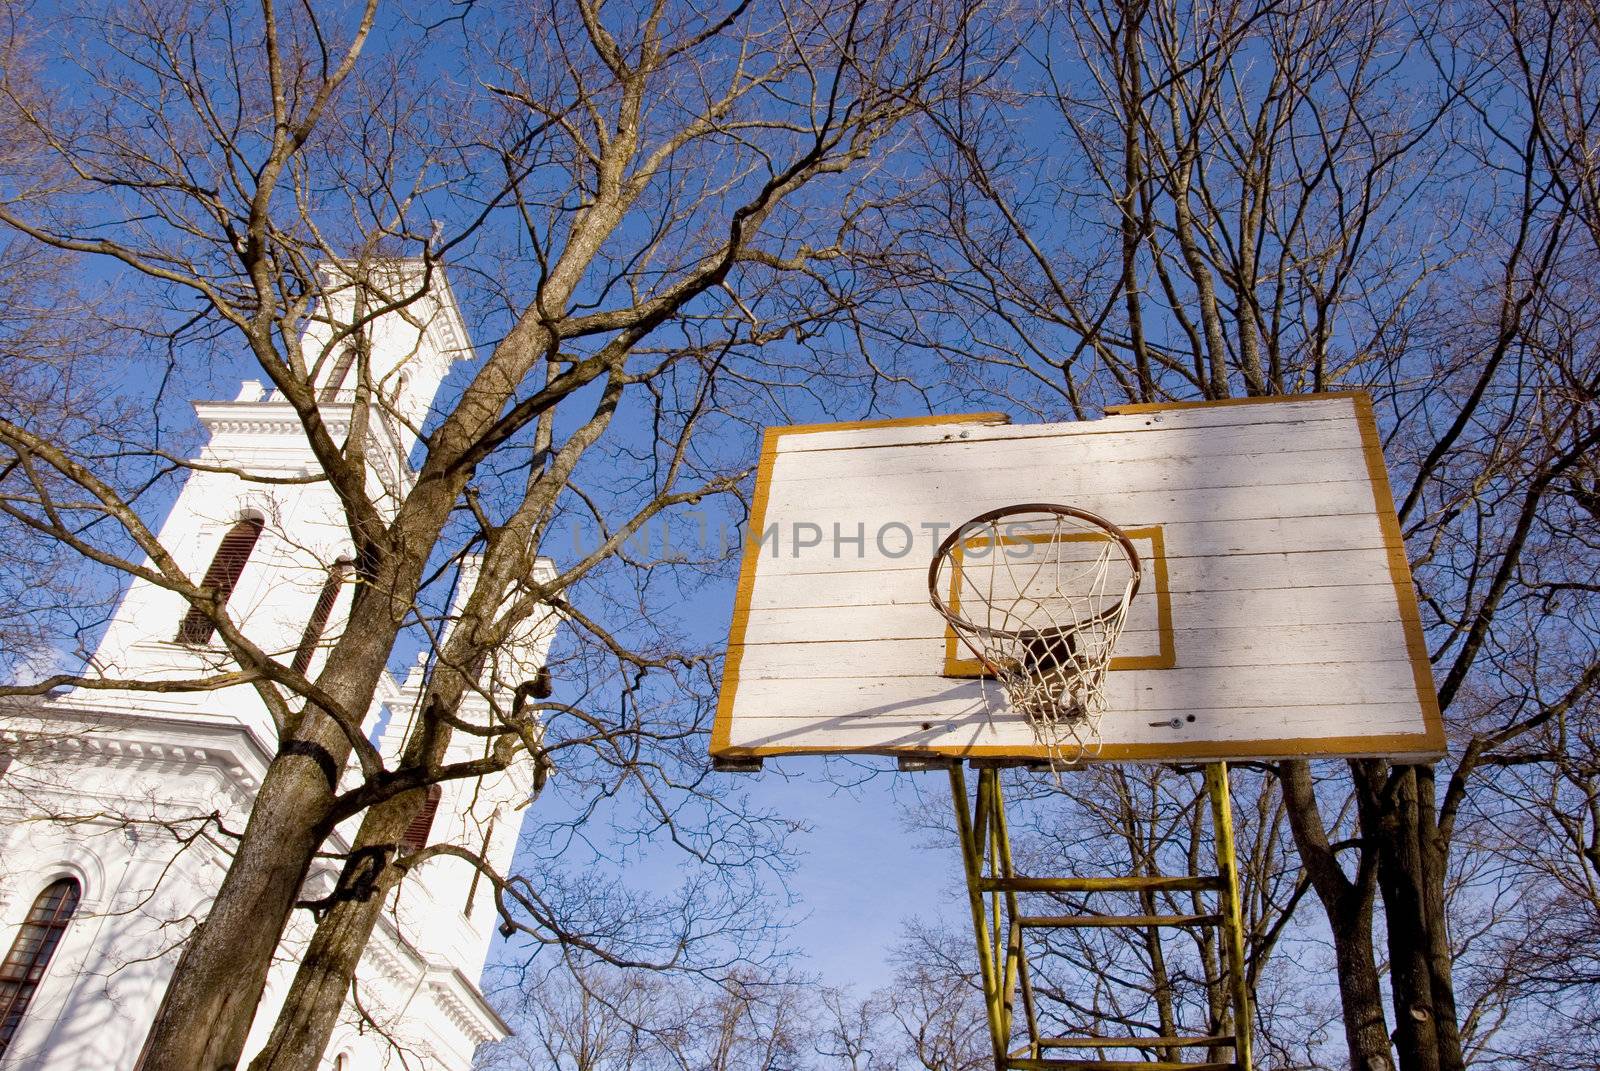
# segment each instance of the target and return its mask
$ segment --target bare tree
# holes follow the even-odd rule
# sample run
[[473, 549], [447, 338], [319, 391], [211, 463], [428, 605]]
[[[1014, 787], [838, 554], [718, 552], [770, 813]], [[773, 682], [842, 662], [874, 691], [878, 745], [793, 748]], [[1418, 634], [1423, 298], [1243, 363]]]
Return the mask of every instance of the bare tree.
[[[1452, 842], [1507, 764], [1553, 762], [1551, 751], [1522, 745], [1591, 705], [1597, 673], [1590, 459], [1599, 445], [1592, 341], [1594, 20], [1588, 6], [1506, 2], [1441, 13], [1399, 6], [1340, 3], [1206, 6], [1139, 2], [1046, 4], [1022, 35], [1016, 76], [939, 112], [931, 148], [949, 180], [922, 215], [919, 303], [942, 293], [945, 318], [918, 317], [917, 341], [950, 353], [956, 390], [974, 401], [998, 396], [1041, 415], [1086, 416], [1106, 402], [1289, 393], [1354, 385], [1374, 392], [1385, 416], [1387, 449], [1453, 749], [1446, 766], [1357, 763], [1339, 771], [1286, 762], [1276, 771], [1305, 878], [1332, 925], [1350, 1064], [1357, 1067], [1459, 1068], [1501, 1028], [1512, 969], [1477, 971], [1488, 989], [1458, 993], [1453, 960], [1506, 932], [1492, 902], [1513, 878], [1451, 853]], [[1150, 815], [1124, 815], [1133, 843], [1150, 843]]]
[[[809, 983], [779, 974], [742, 971], [714, 986], [686, 978], [569, 962], [524, 991], [514, 1013], [524, 1036], [491, 1052], [490, 1068], [548, 1067], [560, 1071], [770, 1071], [816, 1067], [866, 1069], [867, 1063], [851, 1063], [852, 1055], [828, 1053], [823, 1063], [812, 1064], [810, 1046], [837, 1039], [838, 1031], [826, 1029], [814, 1017], [817, 993]], [[841, 1000], [825, 1006], [846, 1017], [860, 1013]]]
[[[41, 211], [23, 180], [8, 186], [0, 219], [16, 236], [117, 269], [172, 312], [164, 326], [180, 369], [212, 338], [230, 338], [296, 413], [325, 480], [341, 501], [359, 583], [346, 625], [311, 676], [240, 629], [217, 592], [186, 572], [138, 513], [131, 479], [101, 459], [140, 450], [159, 478], [180, 476], [185, 464], [159, 440], [71, 443], [27, 419], [4, 419], [5, 516], [92, 562], [180, 593], [214, 628], [227, 662], [188, 689], [248, 683], [275, 717], [281, 741], [207, 918], [185, 944], [145, 1051], [146, 1071], [235, 1065], [272, 956], [315, 854], [338, 822], [362, 816], [350, 860], [332, 892], [314, 903], [322, 919], [258, 1069], [311, 1068], [319, 1057], [389, 886], [415, 865], [464, 850], [438, 847], [397, 862], [394, 851], [433, 782], [488, 773], [520, 759], [587, 770], [596, 789], [635, 791], [650, 824], [678, 828], [678, 794], [708, 799], [683, 753], [697, 744], [708, 674], [649, 619], [648, 562], [627, 549], [652, 521], [736, 489], [741, 470], [718, 441], [783, 384], [777, 352], [811, 373], [826, 372], [830, 326], [855, 317], [874, 283], [842, 269], [880, 206], [904, 196], [899, 176], [879, 168], [917, 114], [958, 92], [970, 77], [966, 4], [738, 4], [703, 12], [665, 4], [624, 12], [581, 1], [531, 13], [444, 7], [437, 14], [387, 12], [374, 1], [353, 9], [147, 5], [75, 15], [65, 51], [39, 82], [7, 78], [6, 103], [73, 186], [73, 213]], [[368, 477], [373, 438], [407, 417], [371, 369], [364, 330], [439, 291], [446, 259], [473, 296], [488, 343], [459, 394], [429, 417], [416, 479], [386, 489]], [[571, 703], [483, 685], [490, 657], [531, 615], [555, 607], [589, 658], [608, 667]], [[380, 674], [407, 629], [433, 646], [427, 698], [397, 761], [386, 765], [360, 730]], [[516, 876], [486, 875], [512, 917], [540, 940], [585, 941], [544, 889]], [[318, 384], [346, 346], [355, 353], [349, 434], [331, 432]], [[435, 575], [453, 576], [468, 549], [480, 562], [443, 638], [426, 599]], [[533, 567], [559, 520], [582, 516], [595, 539], [546, 580]], [[6, 688], [8, 694], [150, 685], [91, 673], [59, 673]], [[481, 760], [445, 762], [454, 735], [483, 738]], [[649, 961], [681, 965], [686, 953], [664, 937]], [[720, 857], [728, 845], [677, 834], [694, 853]], [[483, 722], [463, 714], [473, 694], [491, 710]], [[350, 763], [360, 775], [342, 785], [327, 774]], [[766, 849], [734, 840], [751, 861]]]

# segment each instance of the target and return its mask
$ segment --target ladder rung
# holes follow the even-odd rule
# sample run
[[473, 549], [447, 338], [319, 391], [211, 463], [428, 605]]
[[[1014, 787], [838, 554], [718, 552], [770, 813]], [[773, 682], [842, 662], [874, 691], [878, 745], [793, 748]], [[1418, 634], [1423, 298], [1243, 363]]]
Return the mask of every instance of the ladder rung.
[[1223, 884], [1218, 876], [1203, 875], [1199, 876], [1138, 876], [1083, 878], [1035, 878], [1021, 877], [1001, 878], [987, 877], [978, 879], [979, 888], [986, 892], [1004, 891], [1019, 892], [1089, 892], [1112, 891], [1193, 891], [1220, 890]]
[[1233, 1035], [1183, 1037], [1165, 1036], [1117, 1037], [1075, 1037], [1043, 1038], [1039, 1040], [1039, 1046], [1047, 1048], [1153, 1048], [1231, 1046], [1236, 1042]]
[[1179, 1061], [1116, 1061], [1044, 1059], [1008, 1059], [1004, 1066], [1011, 1071], [1236, 1071], [1238, 1065], [1234, 1062], [1209, 1062], [1187, 1063]]
[[1219, 914], [1188, 914], [1180, 915], [1114, 916], [1108, 915], [1074, 916], [1041, 916], [1019, 917], [1017, 921], [1022, 927], [1063, 927], [1067, 928], [1100, 927], [1200, 926], [1221, 925], [1224, 917]]

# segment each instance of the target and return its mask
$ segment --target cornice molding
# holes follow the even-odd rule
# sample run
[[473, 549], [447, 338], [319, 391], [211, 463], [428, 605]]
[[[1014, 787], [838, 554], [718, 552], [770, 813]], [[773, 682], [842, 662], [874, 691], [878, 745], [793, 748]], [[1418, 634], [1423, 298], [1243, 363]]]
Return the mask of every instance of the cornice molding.
[[[194, 407], [198, 419], [211, 433], [234, 433], [294, 436], [304, 443], [305, 431], [294, 408], [286, 402], [264, 400], [251, 402], [221, 401], [195, 402]], [[321, 406], [324, 421], [331, 435], [348, 432], [352, 405], [329, 403]]]
[[[191, 775], [207, 770], [215, 771], [234, 804], [247, 811], [253, 804], [260, 784], [258, 775], [240, 755], [228, 747], [198, 746], [159, 739], [152, 733], [144, 734], [144, 738], [112, 737], [89, 727], [80, 732], [60, 735], [7, 728], [0, 731], [0, 740], [32, 755], [46, 756], [58, 762], [88, 764], [100, 769], [119, 769], [134, 772], [162, 772], [181, 775]], [[72, 785], [62, 785], [63, 790], [70, 790]]]
[[[368, 954], [384, 960], [379, 967], [388, 980], [411, 986], [424, 979], [431, 998], [445, 1010], [452, 1023], [475, 1044], [503, 1039], [514, 1033], [488, 1002], [480, 988], [456, 966], [432, 961], [403, 934], [387, 912], [379, 918], [374, 937], [379, 939], [369, 943]], [[409, 966], [404, 957], [410, 957]]]
[[250, 805], [272, 755], [244, 724], [111, 709], [73, 697], [60, 697], [29, 704], [13, 701], [0, 708], [16, 717], [31, 719], [35, 724], [23, 727], [8, 726], [0, 731], [0, 739], [29, 743], [30, 747], [95, 760], [97, 764], [138, 769], [168, 769], [187, 773], [207, 766], [225, 773], [228, 785]]
[[500, 1040], [511, 1032], [504, 1022], [487, 1004], [478, 988], [470, 983], [459, 971], [452, 968], [430, 980], [427, 987], [431, 1000], [442, 1011], [449, 1022], [475, 1045]]

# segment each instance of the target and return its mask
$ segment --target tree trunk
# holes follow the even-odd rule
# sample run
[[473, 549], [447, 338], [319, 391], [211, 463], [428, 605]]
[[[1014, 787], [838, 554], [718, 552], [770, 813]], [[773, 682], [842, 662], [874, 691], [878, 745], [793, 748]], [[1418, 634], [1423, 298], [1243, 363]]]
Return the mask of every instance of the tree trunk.
[[1367, 761], [1356, 764], [1361, 788], [1361, 816], [1363, 835], [1377, 847], [1379, 884], [1383, 897], [1391, 963], [1391, 993], [1397, 1016], [1396, 1041], [1401, 1071], [1461, 1071], [1464, 1067], [1456, 1015], [1443, 889], [1445, 861], [1437, 828], [1432, 767], [1398, 766], [1387, 774], [1383, 763]]
[[1453, 987], [1453, 951], [1449, 937], [1449, 919], [1446, 911], [1445, 892], [1450, 848], [1439, 827], [1433, 765], [1412, 766], [1418, 797], [1417, 813], [1424, 865], [1424, 887], [1423, 904], [1428, 920], [1428, 942], [1427, 955], [1437, 1021], [1436, 1027], [1440, 1067], [1445, 1071], [1464, 1071], [1465, 1063], [1460, 1035], [1459, 1018]]
[[1280, 763], [1277, 770], [1284, 789], [1286, 809], [1299, 854], [1327, 916], [1334, 941], [1343, 1018], [1351, 1067], [1357, 1071], [1394, 1071], [1395, 1066], [1388, 1032], [1372, 936], [1376, 868], [1368, 850], [1362, 847], [1354, 880], [1345, 874], [1330, 843], [1317, 803], [1309, 765], [1304, 759]]
[[[337, 783], [352, 751], [348, 737], [330, 715], [308, 704], [268, 767], [234, 857], [203, 923], [196, 929], [179, 960], [149, 1034], [140, 1071], [233, 1071], [238, 1065], [277, 948], [314, 857], [328, 833], [327, 822]], [[317, 683], [345, 710], [366, 713], [400, 623], [386, 599], [353, 604], [350, 624]], [[386, 574], [381, 581], [392, 591], [407, 583], [414, 592], [419, 567], [404, 575]]]
[[[317, 1071], [394, 880], [392, 865], [402, 838], [426, 801], [426, 793], [419, 789], [399, 794], [370, 807], [364, 815], [344, 868], [329, 899], [332, 904], [318, 923], [265, 1046], [250, 1063], [250, 1071]], [[399, 760], [402, 767], [432, 766], [443, 760], [453, 734], [447, 725], [430, 723], [430, 730], [408, 739]], [[426, 704], [458, 705], [464, 690], [464, 678], [449, 672], [432, 682]], [[463, 616], [461, 627], [470, 631], [469, 617]]]
[[1370, 884], [1364, 889], [1355, 891], [1329, 910], [1328, 915], [1333, 934], [1340, 988], [1341, 1006], [1352, 1067], [1364, 1071], [1394, 1071], [1395, 1065], [1383, 1005], [1380, 977], [1376, 965], [1372, 937], [1374, 906], [1373, 888]]
[[242, 838], [205, 921], [198, 926], [183, 951], [151, 1029], [140, 1071], [234, 1071], [248, 1034], [276, 949], [321, 838], [322, 818], [332, 794], [322, 763], [312, 756], [284, 750], [270, 764]]
[[426, 797], [419, 789], [396, 796], [369, 810], [365, 815], [347, 865], [336, 886], [334, 903], [318, 924], [266, 1045], [250, 1064], [250, 1071], [316, 1071], [328, 1043], [361, 960], [386, 899], [388, 868], [397, 845]]

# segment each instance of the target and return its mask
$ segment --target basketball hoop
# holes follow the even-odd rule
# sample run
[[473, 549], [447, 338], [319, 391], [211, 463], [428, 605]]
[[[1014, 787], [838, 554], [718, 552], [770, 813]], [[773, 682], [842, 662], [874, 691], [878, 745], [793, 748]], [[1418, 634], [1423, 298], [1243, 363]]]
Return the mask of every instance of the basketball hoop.
[[1099, 515], [1069, 506], [1035, 503], [1008, 506], [982, 513], [958, 527], [937, 549], [928, 573], [930, 602], [1000, 686], [1010, 711], [1022, 715], [1055, 757], [1069, 762], [1095, 754], [1099, 747], [1099, 722], [1105, 706], [1105, 676], [1129, 606], [1140, 585], [1141, 565], [1137, 549], [1121, 528]]

